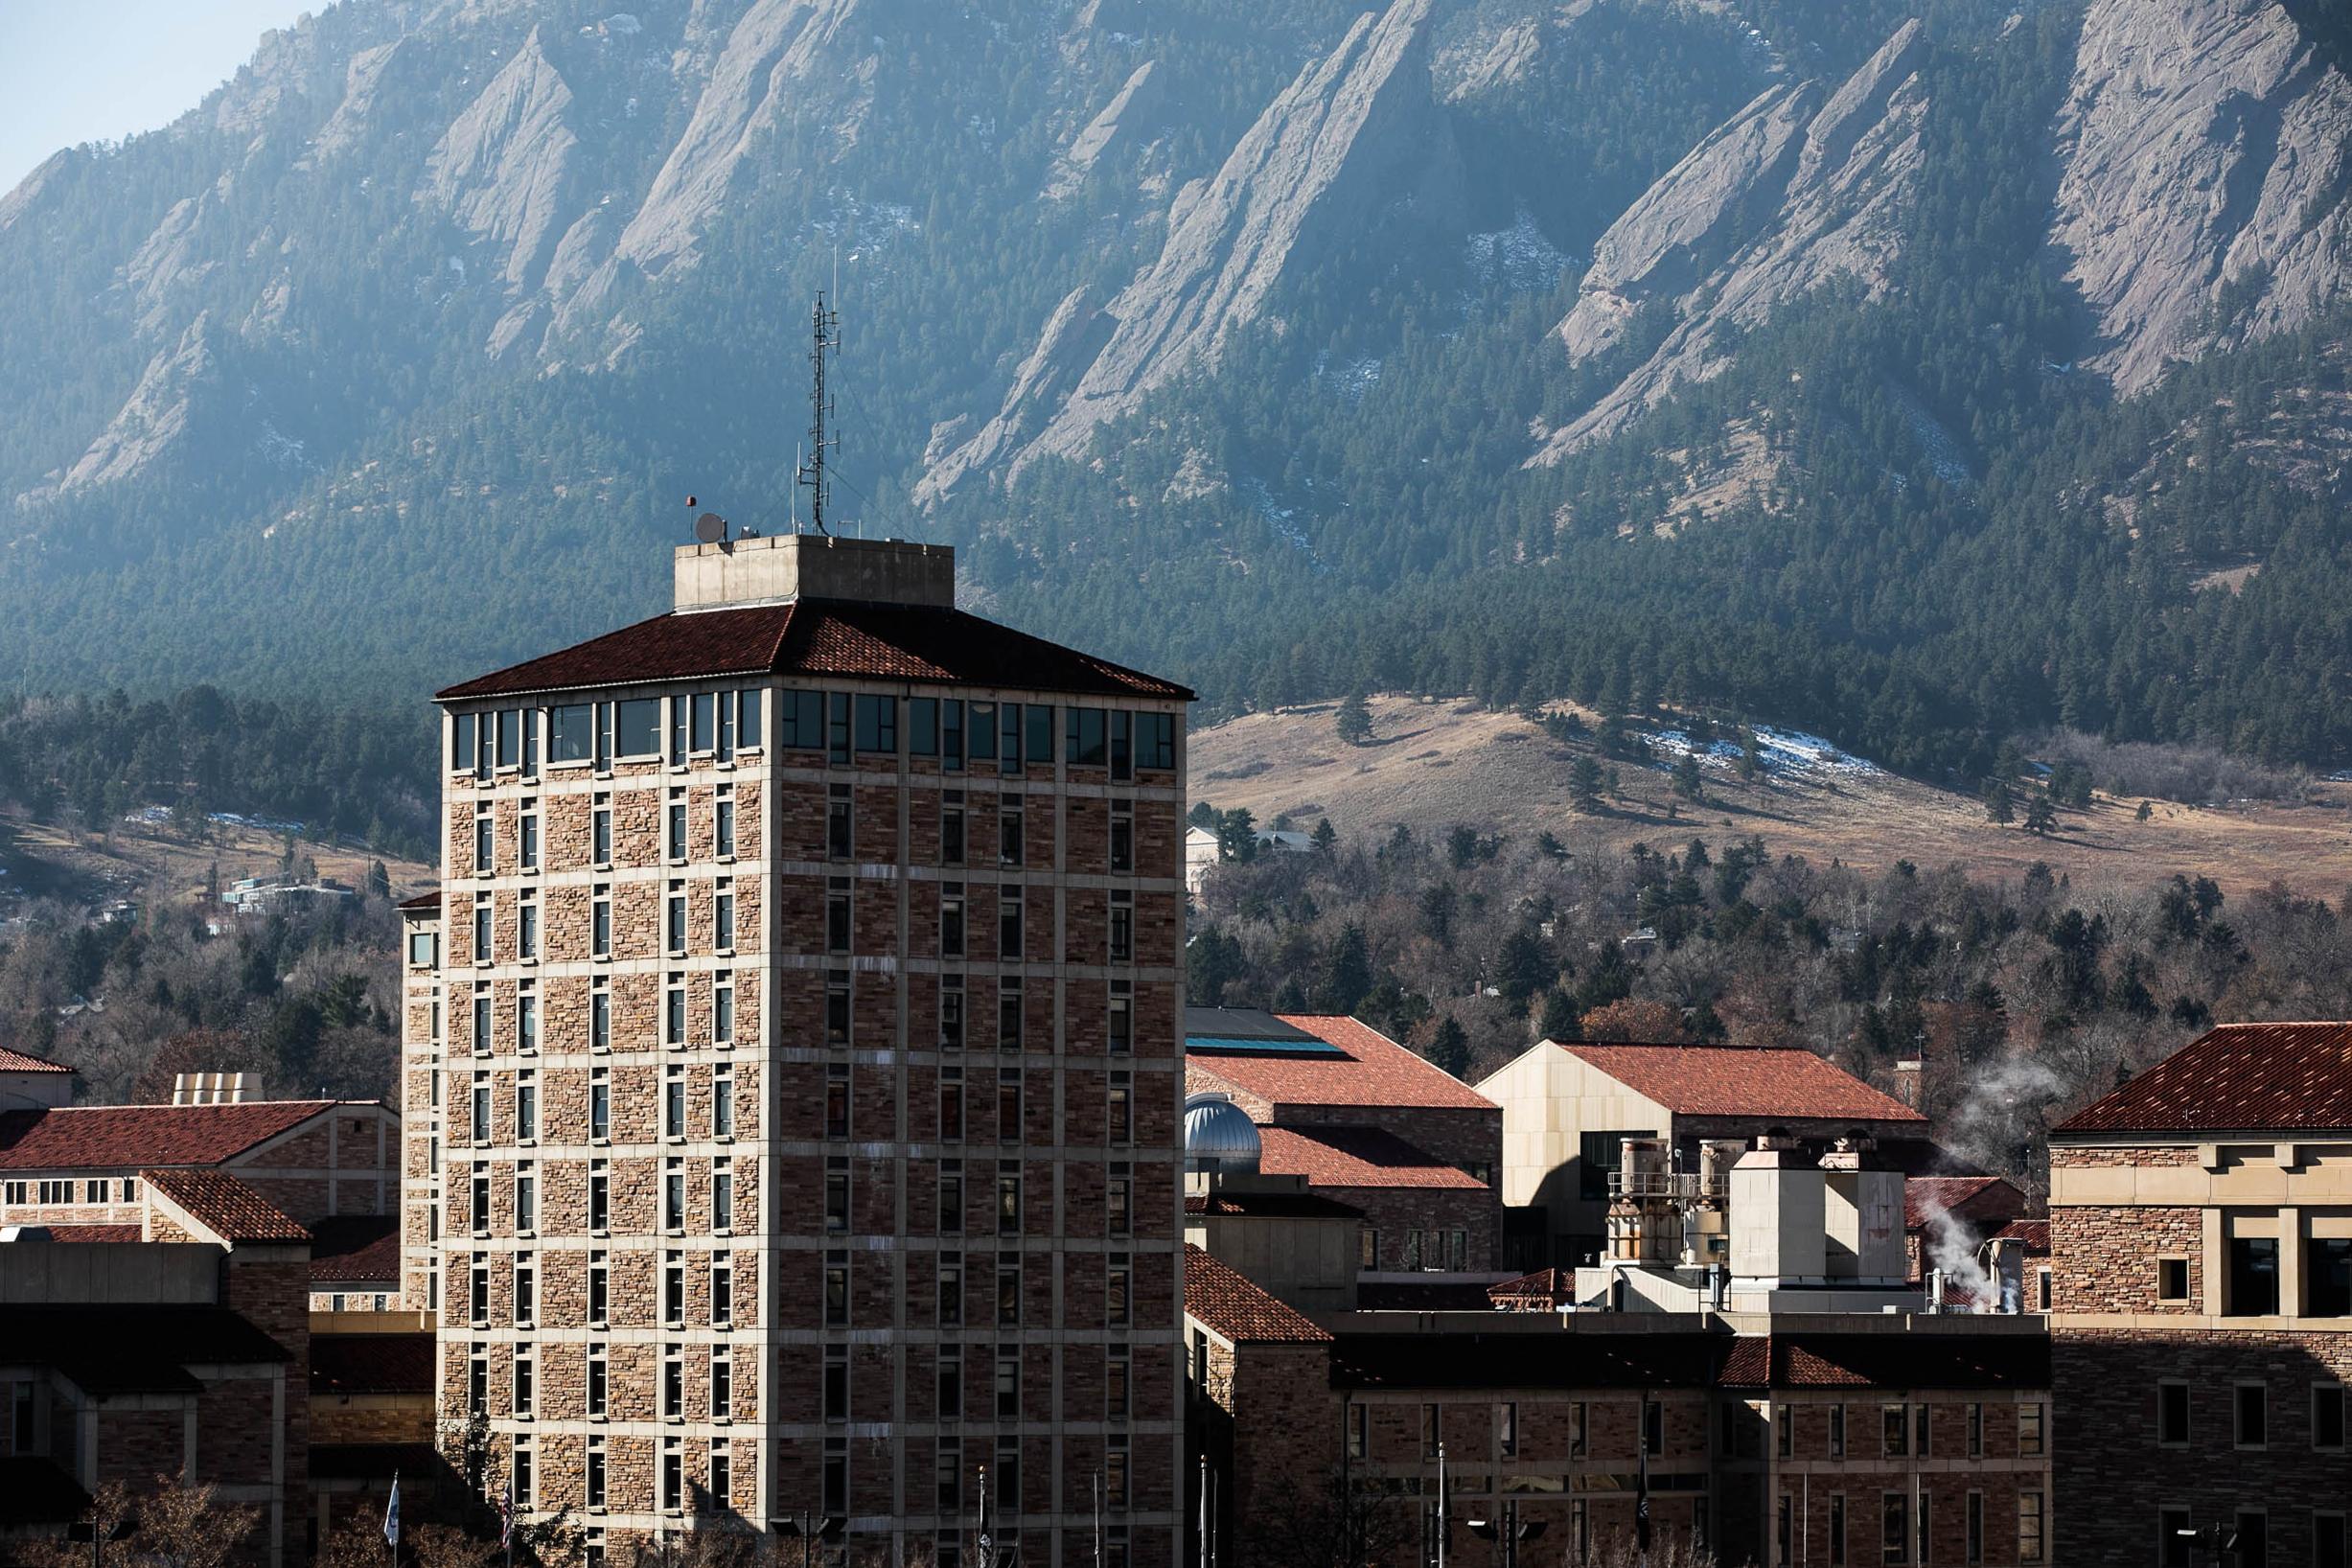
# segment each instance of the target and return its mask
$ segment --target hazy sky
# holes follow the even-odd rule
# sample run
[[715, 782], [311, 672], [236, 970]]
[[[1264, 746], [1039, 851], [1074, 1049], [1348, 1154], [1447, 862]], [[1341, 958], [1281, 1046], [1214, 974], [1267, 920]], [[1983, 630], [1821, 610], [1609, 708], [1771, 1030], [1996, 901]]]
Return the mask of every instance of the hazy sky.
[[0, 0], [0, 193], [12, 188], [49, 154], [63, 147], [160, 127], [187, 110], [249, 58], [262, 33], [322, 7], [324, 0]]

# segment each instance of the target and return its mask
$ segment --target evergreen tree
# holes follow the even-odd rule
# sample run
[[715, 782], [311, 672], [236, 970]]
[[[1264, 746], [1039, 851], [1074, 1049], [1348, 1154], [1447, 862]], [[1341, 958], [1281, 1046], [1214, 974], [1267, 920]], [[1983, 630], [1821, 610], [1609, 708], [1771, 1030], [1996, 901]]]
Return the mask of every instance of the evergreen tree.
[[2059, 823], [2056, 811], [2048, 796], [2043, 793], [2036, 793], [2028, 801], [2023, 825], [2025, 830], [2037, 836], [2047, 837], [2056, 832]]
[[1598, 814], [1602, 808], [1603, 776], [1601, 767], [1595, 759], [1587, 755], [1578, 757], [1571, 768], [1570, 784], [1572, 802], [1576, 809], [1586, 814]]
[[1372, 724], [1367, 701], [1361, 691], [1349, 695], [1340, 704], [1335, 717], [1335, 728], [1340, 739], [1352, 746], [1360, 746], [1369, 741], [1372, 733]]
[[1325, 1003], [1336, 1013], [1354, 1013], [1373, 985], [1366, 935], [1360, 926], [1349, 921], [1334, 940], [1325, 966]]
[[1326, 858], [1331, 854], [1336, 844], [1337, 833], [1326, 816], [1319, 819], [1316, 827], [1311, 834], [1311, 841], [1316, 851]]
[[1581, 1038], [1580, 1014], [1568, 991], [1556, 989], [1547, 994], [1538, 1026], [1540, 1037], [1556, 1042], [1571, 1042]]
[[1426, 1060], [1457, 1078], [1464, 1078], [1470, 1068], [1469, 1043], [1466, 1033], [1459, 1023], [1449, 1016], [1440, 1021], [1426, 1053]]
[[1991, 777], [1986, 780], [1981, 793], [1985, 804], [1988, 822], [2005, 825], [2013, 821], [2015, 817], [2012, 792], [2007, 780], [1997, 777]]

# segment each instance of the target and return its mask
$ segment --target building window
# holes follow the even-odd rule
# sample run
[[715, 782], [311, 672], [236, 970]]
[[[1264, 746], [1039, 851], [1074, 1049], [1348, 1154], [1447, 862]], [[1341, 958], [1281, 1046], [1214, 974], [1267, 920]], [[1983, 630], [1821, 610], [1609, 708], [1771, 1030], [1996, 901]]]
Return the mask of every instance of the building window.
[[1518, 1428], [1516, 1403], [1505, 1402], [1498, 1405], [1496, 1413], [1497, 1440], [1500, 1456], [1507, 1459], [1516, 1457], [1518, 1449]]
[[711, 1081], [711, 1117], [713, 1137], [719, 1141], [732, 1138], [735, 1129], [734, 1113], [734, 1081], [731, 1069], [723, 1064], [714, 1069]]
[[673, 1157], [665, 1160], [662, 1197], [662, 1225], [672, 1234], [682, 1233], [685, 1225], [685, 1180], [682, 1158]]
[[998, 1255], [996, 1273], [997, 1305], [997, 1322], [1002, 1326], [1018, 1326], [1021, 1320], [1021, 1298], [1022, 1261], [1020, 1253], [1003, 1252]]
[[2038, 1402], [2018, 1405], [2018, 1454], [2027, 1457], [2040, 1457], [2045, 1452], [2044, 1406]]
[[2226, 1241], [2227, 1262], [2225, 1314], [2232, 1316], [2272, 1316], [2278, 1312], [2278, 1241], [2276, 1237], [2232, 1236]]
[[716, 886], [713, 900], [713, 940], [715, 950], [722, 954], [729, 953], [735, 948], [735, 898], [731, 879], [722, 879]]
[[2314, 1386], [2312, 1393], [2312, 1446], [2317, 1450], [2340, 1452], [2346, 1447], [2346, 1398], [2343, 1385], [2337, 1383], [2320, 1383]]
[[1642, 1440], [1644, 1452], [1652, 1457], [1661, 1456], [1664, 1452], [1664, 1429], [1662, 1401], [1645, 1399], [1642, 1412]]
[[826, 1254], [822, 1290], [822, 1314], [825, 1326], [847, 1326], [849, 1320], [850, 1257], [846, 1251], [833, 1251]]
[[961, 1162], [949, 1160], [940, 1162], [938, 1177], [937, 1217], [939, 1233], [944, 1235], [961, 1234], [964, 1227], [964, 1185]]
[[605, 1347], [591, 1344], [587, 1350], [585, 1385], [585, 1414], [591, 1418], [603, 1418], [608, 1413], [610, 1386], [609, 1355]]
[[1133, 1096], [1131, 1073], [1116, 1071], [1110, 1076], [1106, 1120], [1106, 1136], [1108, 1142], [1115, 1146], [1125, 1145], [1133, 1141]]
[[661, 1322], [665, 1327], [683, 1327], [685, 1320], [685, 1266], [682, 1254], [676, 1252], [663, 1253], [662, 1274]]
[[954, 1344], [943, 1344], [939, 1346], [935, 1367], [935, 1411], [938, 1419], [946, 1424], [961, 1420], [963, 1401], [961, 1348]]
[[711, 1326], [723, 1328], [732, 1326], [732, 1275], [731, 1257], [724, 1253], [712, 1254], [710, 1262], [709, 1298]]
[[1882, 1406], [1882, 1453], [1890, 1457], [1902, 1457], [1909, 1454], [1907, 1410], [1902, 1404]]
[[607, 1458], [604, 1438], [591, 1435], [587, 1441], [586, 1464], [584, 1481], [584, 1505], [592, 1511], [602, 1511], [606, 1506], [607, 1481]]
[[526, 801], [519, 819], [518, 856], [519, 869], [526, 871], [538, 870], [540, 865], [540, 836], [541, 819], [534, 807], [534, 802]]
[[1132, 892], [1115, 890], [1110, 894], [1109, 957], [1113, 962], [1131, 962], [1134, 957], [1134, 912]]
[[[2256, 1510], [2241, 1510], [2235, 1515], [2236, 1535], [2235, 1557], [2236, 1568], [2268, 1568], [2267, 1511]], [[2024, 1558], [2021, 1554], [2020, 1560], [2040, 1560]]]
[[1136, 717], [1136, 767], [1144, 771], [1168, 772], [1175, 768], [1175, 734], [1177, 716], [1169, 713], [1138, 713]]
[[736, 819], [736, 807], [731, 786], [720, 786], [714, 804], [714, 853], [722, 859], [732, 859], [736, 854], [735, 829]]
[[1105, 1273], [1106, 1289], [1105, 1321], [1108, 1326], [1127, 1326], [1131, 1320], [1131, 1264], [1129, 1255], [1121, 1253], [1109, 1254]]
[[848, 1474], [847, 1439], [830, 1438], [825, 1441], [822, 1462], [820, 1487], [822, 1510], [827, 1514], [846, 1515], [848, 1509]]
[[712, 1038], [715, 1045], [723, 1047], [731, 1046], [735, 1030], [735, 985], [732, 974], [722, 973], [714, 977], [712, 998]]
[[1022, 1366], [1020, 1348], [1012, 1345], [1003, 1345], [997, 1348], [994, 1365], [994, 1406], [997, 1418], [1003, 1420], [1018, 1420], [1021, 1413], [1021, 1387]]
[[2308, 1236], [2304, 1246], [2305, 1313], [2315, 1317], [2352, 1317], [2352, 1236]]
[[2238, 1448], [2261, 1448], [2267, 1446], [2267, 1386], [2260, 1383], [2240, 1383], [2235, 1386], [2233, 1393], [2234, 1426], [2233, 1442]]
[[1023, 1045], [1024, 991], [1019, 980], [1009, 979], [1001, 983], [998, 1013], [998, 1046], [1002, 1051], [1018, 1051]]
[[[1018, 1145], [1023, 1140], [1023, 1074], [1019, 1069], [1004, 1069], [1000, 1072], [998, 1101], [998, 1142], [1006, 1145]], [[1004, 1190], [1000, 1180], [1000, 1198]], [[1007, 1167], [1000, 1164], [1001, 1173]]]
[[860, 695], [856, 699], [855, 721], [855, 746], [858, 752], [889, 755], [897, 754], [897, 701], [894, 697]]
[[533, 1416], [535, 1397], [535, 1362], [531, 1347], [527, 1344], [519, 1344], [515, 1348], [513, 1366], [513, 1414], [516, 1419], [529, 1419]]
[[845, 955], [851, 951], [853, 931], [852, 916], [852, 879], [845, 877], [829, 878], [826, 910], [826, 951], [831, 954]]
[[1110, 777], [1115, 781], [1124, 782], [1132, 779], [1134, 765], [1134, 715], [1127, 710], [1113, 710], [1109, 713], [1110, 738]]
[[677, 1438], [665, 1438], [662, 1441], [660, 1464], [660, 1507], [665, 1513], [676, 1514], [683, 1511], [683, 1460], [681, 1443]]
[[473, 910], [473, 962], [480, 967], [490, 965], [494, 960], [493, 925], [493, 902], [490, 893], [476, 894]]
[[836, 1046], [849, 1046], [852, 1042], [851, 982], [847, 973], [837, 973], [828, 977], [826, 1000], [826, 1027], [828, 1044]]
[[517, 959], [521, 962], [533, 962], [538, 958], [540, 927], [538, 903], [534, 895], [526, 890], [518, 897]]
[[828, 1423], [845, 1423], [849, 1418], [849, 1402], [848, 1386], [849, 1371], [847, 1347], [838, 1345], [825, 1347], [821, 1385], [821, 1418]]
[[943, 1439], [937, 1446], [934, 1464], [934, 1488], [935, 1511], [942, 1516], [953, 1517], [962, 1511], [962, 1493], [961, 1488], [962, 1464], [960, 1442], [954, 1439]]
[[2313, 1515], [2313, 1559], [2315, 1568], [2348, 1568], [2347, 1527], [2346, 1514], [2335, 1511], [2318, 1511]]
[[2189, 1443], [2191, 1408], [2190, 1385], [2185, 1382], [2165, 1380], [2157, 1385], [2157, 1442], [2167, 1446], [2184, 1446]]
[[513, 1268], [512, 1290], [514, 1322], [516, 1326], [528, 1327], [534, 1326], [536, 1303], [536, 1267], [529, 1253], [516, 1255]]
[[1846, 1407], [1842, 1404], [1833, 1404], [1828, 1407], [1828, 1446], [1829, 1458], [1839, 1459], [1846, 1457]]
[[1022, 888], [1006, 884], [999, 889], [999, 957], [1007, 961], [1018, 959], [1024, 956], [1024, 897]]
[[469, 1356], [467, 1410], [473, 1417], [488, 1418], [488, 1362], [486, 1348], [477, 1343], [472, 1347]]
[[827, 1072], [823, 1108], [824, 1136], [829, 1140], [841, 1141], [850, 1138], [852, 1098], [850, 1064], [829, 1064]]
[[828, 1160], [824, 1180], [824, 1220], [828, 1234], [845, 1234], [850, 1227], [850, 1176], [847, 1159], [839, 1157]]
[[1109, 869], [1116, 874], [1132, 872], [1134, 868], [1134, 819], [1132, 806], [1123, 802], [1114, 802], [1111, 807], [1108, 852]]
[[1843, 1493], [1833, 1493], [1829, 1500], [1828, 1518], [1829, 1558], [1832, 1568], [1844, 1568], [1848, 1561], [1848, 1537], [1846, 1514], [1846, 1499]]
[[476, 807], [473, 822], [473, 870], [480, 875], [491, 875], [495, 869], [495, 835], [494, 819], [488, 805]]
[[1621, 1166], [1624, 1139], [1650, 1136], [1643, 1131], [1582, 1132], [1580, 1141], [1579, 1199], [1587, 1202], [1607, 1202], [1612, 1195], [1612, 1178]]
[[1124, 1055], [1131, 1053], [1133, 1041], [1133, 1004], [1131, 981], [1112, 981], [1108, 1001], [1107, 1050], [1112, 1055]]
[[664, 1041], [671, 1049], [682, 1049], [686, 1040], [686, 994], [684, 977], [681, 973], [671, 973], [664, 995]]
[[1115, 1163], [1110, 1166], [1106, 1186], [1106, 1215], [1107, 1233], [1113, 1236], [1123, 1237], [1130, 1234], [1133, 1227], [1132, 1176], [1128, 1164]]
[[[779, 749], [817, 750], [824, 746], [822, 694], [815, 691], [782, 691], [777, 694]], [[747, 737], [743, 743], [748, 747], [753, 743]]]
[[1020, 867], [1026, 863], [1024, 805], [1020, 796], [1008, 796], [1001, 800], [999, 810], [999, 865], [1008, 867]]
[[1369, 1406], [1351, 1402], [1346, 1408], [1346, 1455], [1351, 1459], [1364, 1459], [1368, 1453], [1369, 1424]]
[[731, 1231], [733, 1222], [733, 1178], [728, 1161], [714, 1159], [711, 1179], [711, 1224], [714, 1232], [723, 1234]]
[[592, 1234], [603, 1234], [609, 1230], [610, 1211], [610, 1174], [601, 1163], [591, 1164], [588, 1192], [588, 1229]]
[[938, 1138], [944, 1143], [959, 1142], [963, 1140], [964, 1116], [962, 1070], [958, 1068], [941, 1068], [938, 1080], [938, 1104], [939, 1110]]
[[731, 1452], [726, 1439], [713, 1439], [709, 1448], [707, 1491], [714, 1508], [721, 1512], [731, 1511]]
[[2018, 1559], [2020, 1564], [2038, 1564], [2045, 1561], [2044, 1496], [2040, 1490], [2020, 1491], [2018, 1496]]
[[936, 1288], [936, 1315], [938, 1326], [944, 1327], [960, 1326], [963, 1321], [963, 1267], [960, 1255], [950, 1253], [938, 1254]]
[[1007, 1235], [1018, 1235], [1022, 1228], [1022, 1176], [1018, 1162], [999, 1162], [996, 1188], [996, 1210], [998, 1234]]
[[608, 1051], [611, 1048], [611, 1000], [608, 986], [601, 977], [591, 982], [589, 1026], [589, 1047], [594, 1051]]
[[609, 1070], [597, 1067], [591, 1071], [588, 1103], [588, 1132], [591, 1142], [602, 1143], [609, 1141], [611, 1129], [611, 1088]]
[[471, 1320], [475, 1326], [488, 1326], [490, 1312], [490, 1289], [489, 1267], [486, 1257], [479, 1253], [473, 1255], [469, 1269], [469, 1301]]
[[1909, 1556], [1909, 1504], [1907, 1496], [1902, 1492], [1889, 1491], [1882, 1493], [1882, 1561], [1888, 1565], [1907, 1563]]
[[1123, 1423], [1131, 1415], [1131, 1363], [1129, 1351], [1125, 1347], [1114, 1346], [1108, 1350], [1106, 1359], [1105, 1398], [1106, 1419]]
[[538, 1087], [534, 1070], [524, 1069], [518, 1073], [515, 1107], [516, 1134], [518, 1141], [527, 1143], [536, 1141], [539, 1136], [538, 1116]]
[[476, 1146], [489, 1144], [492, 1135], [492, 1092], [488, 1072], [475, 1072], [473, 1079], [471, 1097], [470, 1139]]
[[959, 958], [965, 955], [965, 901], [963, 885], [959, 883], [942, 883], [941, 888], [938, 934], [938, 955], [944, 958]]
[[1436, 1402], [1424, 1402], [1421, 1407], [1420, 1432], [1422, 1456], [1433, 1461], [1438, 1457], [1442, 1441], [1441, 1409]]
[[939, 1044], [942, 1050], [960, 1050], [965, 1044], [965, 996], [961, 975], [945, 975], [940, 978], [939, 1007]]
[[826, 829], [827, 858], [836, 861], [852, 860], [854, 849], [852, 800], [849, 785], [833, 785], [829, 792]]
[[591, 863], [599, 867], [611, 865], [613, 857], [612, 813], [610, 794], [599, 793], [594, 796], [591, 808]]
[[519, 1235], [530, 1235], [536, 1229], [536, 1203], [537, 1182], [535, 1168], [529, 1162], [518, 1164], [514, 1181], [514, 1216], [516, 1233]]
[[519, 1053], [535, 1053], [539, 1046], [539, 999], [531, 981], [520, 981], [517, 1002], [517, 1045]]

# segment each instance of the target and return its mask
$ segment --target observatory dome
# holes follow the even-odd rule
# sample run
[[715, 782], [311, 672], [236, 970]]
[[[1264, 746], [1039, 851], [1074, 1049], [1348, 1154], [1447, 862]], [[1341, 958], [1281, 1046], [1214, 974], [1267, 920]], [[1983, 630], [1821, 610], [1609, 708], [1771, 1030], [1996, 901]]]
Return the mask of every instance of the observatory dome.
[[1257, 1125], [1241, 1108], [1222, 1094], [1201, 1093], [1188, 1095], [1185, 1103], [1184, 1134], [1187, 1170], [1196, 1172], [1256, 1173], [1259, 1168], [1261, 1142]]

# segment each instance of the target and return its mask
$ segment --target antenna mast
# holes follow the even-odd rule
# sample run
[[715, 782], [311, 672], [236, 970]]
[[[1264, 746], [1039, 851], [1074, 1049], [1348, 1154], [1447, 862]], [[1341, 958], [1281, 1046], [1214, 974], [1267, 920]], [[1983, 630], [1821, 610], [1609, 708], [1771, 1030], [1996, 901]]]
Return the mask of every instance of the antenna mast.
[[829, 481], [826, 472], [826, 454], [829, 448], [839, 449], [839, 436], [827, 436], [827, 427], [834, 410], [826, 386], [826, 356], [840, 350], [839, 312], [828, 308], [826, 293], [819, 291], [812, 311], [812, 418], [807, 457], [798, 465], [797, 483], [812, 491], [812, 520], [816, 533], [827, 534], [826, 515], [829, 499]]

